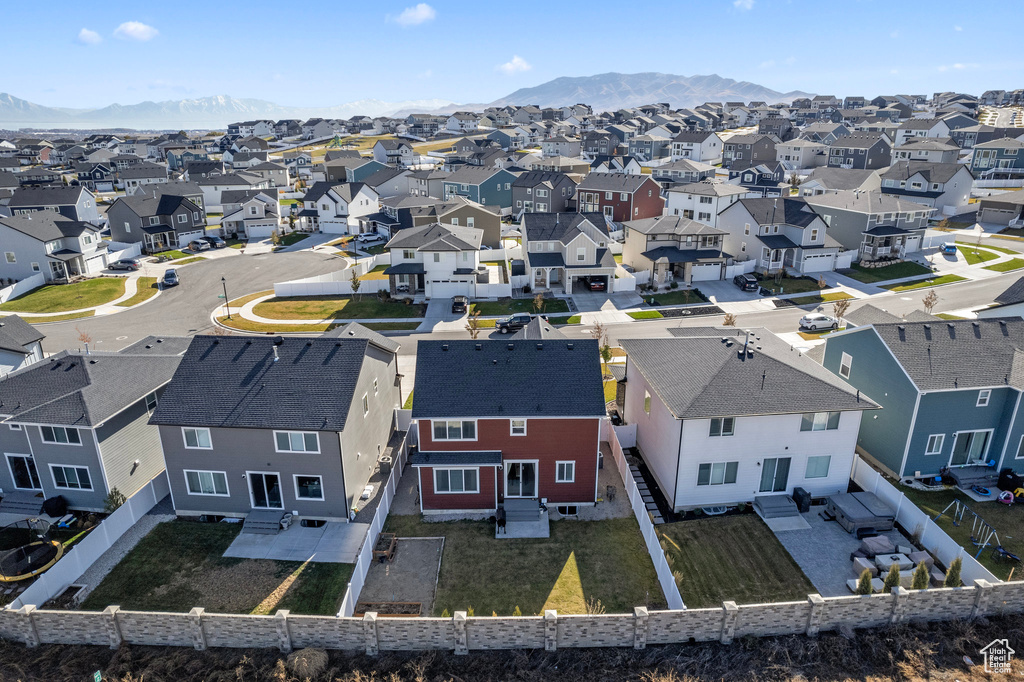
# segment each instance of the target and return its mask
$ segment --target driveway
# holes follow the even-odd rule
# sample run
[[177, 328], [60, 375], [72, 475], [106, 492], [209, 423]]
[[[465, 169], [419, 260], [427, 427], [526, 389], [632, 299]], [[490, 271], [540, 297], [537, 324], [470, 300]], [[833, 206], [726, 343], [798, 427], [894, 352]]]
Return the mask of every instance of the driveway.
[[609, 294], [602, 292], [585, 292], [572, 295], [572, 299], [579, 313], [617, 311], [632, 309], [642, 306], [643, 302], [640, 296], [634, 292], [622, 292]]

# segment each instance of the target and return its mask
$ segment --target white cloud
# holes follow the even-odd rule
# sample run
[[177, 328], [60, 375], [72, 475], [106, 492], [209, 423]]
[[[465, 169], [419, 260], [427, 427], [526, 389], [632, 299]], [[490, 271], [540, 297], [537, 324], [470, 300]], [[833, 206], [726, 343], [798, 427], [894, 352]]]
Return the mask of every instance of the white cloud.
[[142, 42], [150, 40], [158, 35], [159, 31], [153, 27], [138, 21], [123, 22], [114, 32], [115, 37], [128, 40], [133, 40]]
[[963, 30], [962, 26], [958, 25], [954, 26], [954, 28], [955, 31], [959, 32]]
[[411, 26], [418, 25], [433, 20], [436, 16], [436, 12], [433, 7], [425, 3], [420, 3], [416, 5], [405, 9], [393, 20], [397, 23], [403, 26]]
[[943, 72], [950, 70], [966, 70], [979, 68], [981, 66], [976, 63], [956, 63], [949, 65], [942, 65], [938, 66], [938, 71]]
[[82, 28], [78, 35], [78, 41], [83, 44], [92, 45], [98, 44], [102, 41], [102, 37], [96, 32], [86, 28]]
[[518, 55], [514, 55], [510, 61], [498, 66], [497, 69], [508, 75], [512, 75], [516, 73], [523, 72], [530, 70], [532, 66]]
[[755, 3], [755, 0], [734, 0], [732, 5], [736, 8], [740, 10], [747, 11], [752, 9]]
[[773, 68], [776, 64], [775, 60], [770, 60], [762, 62], [758, 66], [758, 68], [762, 69]]

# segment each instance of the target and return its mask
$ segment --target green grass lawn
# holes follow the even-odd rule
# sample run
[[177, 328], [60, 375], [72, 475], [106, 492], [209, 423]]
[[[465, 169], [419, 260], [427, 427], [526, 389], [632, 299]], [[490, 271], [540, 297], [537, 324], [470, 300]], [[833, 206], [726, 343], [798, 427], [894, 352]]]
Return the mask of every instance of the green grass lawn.
[[[952, 488], [933, 491], [923, 491], [901, 486], [897, 486], [914, 504], [933, 519], [948, 506], [953, 499], [958, 499], [973, 510], [993, 527], [999, 535], [1000, 543], [1009, 551], [1019, 556], [1024, 555], [1024, 534], [1020, 532], [1024, 525], [1024, 505], [1018, 503], [1010, 506], [995, 502], [975, 502], [959, 491]], [[971, 526], [970, 515], [966, 514], [965, 521], [958, 526], [954, 526], [949, 516], [940, 517], [936, 522], [950, 537], [963, 546], [968, 554], [974, 556], [978, 550], [971, 540]], [[978, 560], [999, 579], [1007, 579], [1011, 565], [992, 561], [991, 549], [985, 549]], [[1019, 566], [1014, 577], [1021, 578]]]
[[370, 322], [362, 323], [366, 328], [377, 331], [402, 330], [416, 330], [421, 323], [417, 321], [418, 322], [384, 322], [380, 323]]
[[793, 559], [760, 518], [753, 514], [716, 518], [712, 517], [656, 526], [670, 567], [675, 575], [684, 603], [690, 608], [720, 607], [723, 601], [734, 601], [740, 604], [761, 603], [779, 601], [805, 601], [808, 594], [816, 591]]
[[334, 323], [290, 324], [264, 323], [256, 322], [244, 319], [233, 313], [232, 318], [228, 319], [225, 315], [216, 318], [219, 323], [227, 327], [240, 331], [263, 333], [314, 333], [328, 331], [342, 325]]
[[659, 319], [664, 317], [661, 312], [654, 310], [647, 311], [639, 311], [627, 313], [629, 317], [636, 320], [653, 319]]
[[1006, 272], [1018, 269], [1024, 267], [1024, 259], [1018, 258], [1014, 258], [1009, 260], [998, 263], [988, 266], [984, 266], [984, 269], [1000, 272]]
[[962, 317], [954, 315], [947, 313], [938, 313], [934, 315], [940, 319], [949, 320], [962, 320], [967, 318]]
[[212, 612], [231, 613], [273, 613], [278, 609], [289, 609], [294, 613], [312, 615], [334, 615], [354, 567], [347, 564], [309, 563], [223, 558], [223, 553], [241, 530], [241, 524], [203, 524], [182, 520], [158, 524], [107, 576], [82, 604], [85, 610], [101, 610], [112, 603], [131, 610], [185, 612], [196, 606], [201, 606]]
[[395, 301], [382, 301], [372, 294], [357, 295], [355, 300], [350, 296], [302, 297], [275, 297], [257, 304], [253, 310], [259, 316], [276, 320], [288, 320], [311, 319], [315, 320], [342, 319], [403, 318], [423, 317], [424, 307], [419, 305], [409, 305]]
[[[571, 325], [576, 325], [581, 324], [581, 315], [577, 314], [564, 318], [564, 324]], [[552, 322], [558, 323], [558, 320], [552, 320]]]
[[[533, 314], [537, 313], [533, 305], [534, 298], [513, 299], [503, 298], [496, 301], [481, 301], [471, 304], [470, 314], [475, 310], [480, 310], [482, 316], [501, 316], [524, 312]], [[565, 300], [545, 298], [542, 314], [568, 313], [569, 309]]]
[[[654, 305], [664, 306], [671, 305], [678, 305], [702, 303], [707, 300], [696, 291], [697, 290], [678, 290], [658, 293], [653, 295], [654, 301]], [[645, 300], [650, 301], [651, 296], [646, 296]]]
[[157, 278], [153, 277], [140, 277], [137, 281], [137, 293], [130, 298], [117, 304], [120, 307], [130, 307], [148, 300], [159, 292]]
[[613, 257], [616, 263], [621, 264], [622, 262], [622, 255], [621, 253], [619, 254], [614, 254]]
[[843, 291], [838, 291], [834, 292], [828, 292], [818, 295], [814, 295], [787, 299], [795, 305], [799, 306], [806, 305], [815, 305], [853, 298], [853, 296]]
[[93, 317], [96, 313], [92, 310], [81, 312], [59, 315], [54, 315], [43, 317], [33, 317], [22, 315], [18, 315], [24, 321], [30, 324], [42, 324], [65, 321], [89, 317]]
[[654, 569], [635, 520], [629, 517], [600, 521], [553, 521], [550, 525], [550, 539], [494, 539], [494, 524], [485, 521], [423, 522], [416, 516], [398, 516], [393, 514], [387, 518], [384, 531], [397, 533], [399, 537], [444, 536], [445, 540], [433, 616], [473, 607], [477, 615], [511, 615], [518, 605], [523, 615], [537, 615], [550, 608], [563, 613], [584, 613], [589, 600], [599, 600], [607, 613], [631, 613], [635, 606], [666, 607]]
[[998, 254], [983, 248], [981, 249], [965, 245], [958, 248], [969, 265], [975, 265], [999, 258]]
[[94, 307], [113, 301], [125, 294], [125, 279], [121, 277], [101, 277], [64, 285], [46, 285], [10, 300], [0, 305], [0, 310], [33, 313], [56, 313]]
[[193, 255], [192, 253], [187, 253], [183, 251], [179, 250], [169, 250], [169, 251], [160, 252], [159, 256], [165, 256], [173, 260], [176, 260], [189, 257]]
[[412, 409], [413, 403], [413, 392], [411, 389], [403, 405], [403, 409], [407, 410]]
[[957, 275], [945, 275], [931, 279], [895, 285], [888, 285], [881, 287], [895, 292], [913, 290], [958, 282], [968, 279]]
[[207, 258], [202, 256], [193, 256], [195, 257], [188, 258], [174, 262], [176, 266], [185, 265], [193, 263], [207, 260]]
[[358, 277], [358, 280], [364, 281], [373, 280], [387, 280], [390, 278], [383, 272], [390, 266], [384, 265], [379, 265], [363, 275]]
[[279, 244], [282, 246], [290, 246], [299, 242], [309, 237], [309, 233], [290, 232], [292, 233], [287, 234], [280, 238]]
[[[981, 248], [990, 250], [1009, 255], [1018, 255], [1022, 252], [1004, 247], [992, 245], [986, 241], [981, 246]], [[963, 247], [972, 248], [977, 245], [958, 241], [954, 243], [959, 247]]]
[[613, 380], [611, 381], [605, 381], [603, 384], [605, 401], [609, 402], [616, 400], [617, 382]]
[[864, 283], [874, 283], [894, 279], [929, 274], [931, 270], [915, 262], [907, 261], [878, 268], [867, 268], [859, 264], [854, 264], [850, 270], [841, 271], [843, 274]]

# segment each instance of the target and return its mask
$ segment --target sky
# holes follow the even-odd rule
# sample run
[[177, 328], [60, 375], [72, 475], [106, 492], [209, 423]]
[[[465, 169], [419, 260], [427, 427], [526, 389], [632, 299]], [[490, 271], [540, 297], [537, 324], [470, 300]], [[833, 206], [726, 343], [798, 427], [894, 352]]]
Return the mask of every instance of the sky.
[[34, 26], [39, 30], [5, 32], [5, 53], [14, 57], [0, 80], [0, 91], [46, 106], [84, 108], [219, 95], [266, 100], [288, 106], [330, 106], [363, 99], [396, 100], [440, 99], [461, 103], [487, 102], [558, 77], [653, 71], [687, 76], [712, 74], [755, 83], [783, 92], [795, 90], [842, 96], [957, 91], [979, 94], [984, 90], [1024, 87], [1024, 54], [1016, 48], [1024, 4], [1003, 3], [997, 12], [973, 12], [961, 2], [892, 0], [681, 0], [560, 2], [521, 0], [511, 3], [319, 0], [226, 2], [192, 0], [90, 3], [58, 1], [4, 3], [4, 20], [8, 26]]

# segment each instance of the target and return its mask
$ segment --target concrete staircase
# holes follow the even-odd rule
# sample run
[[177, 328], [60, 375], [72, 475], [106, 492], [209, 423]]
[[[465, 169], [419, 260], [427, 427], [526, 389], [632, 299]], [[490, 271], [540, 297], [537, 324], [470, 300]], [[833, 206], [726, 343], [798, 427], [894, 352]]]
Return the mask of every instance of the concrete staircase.
[[284, 516], [284, 511], [268, 510], [252, 510], [245, 518], [241, 532], [245, 533], [269, 535], [275, 535], [279, 533], [281, 529], [281, 521]]
[[541, 517], [540, 506], [538, 500], [534, 499], [510, 498], [506, 498], [503, 503], [507, 523], [524, 522], [537, 522]]
[[754, 501], [754, 507], [761, 517], [765, 519], [799, 516], [799, 510], [796, 504], [790, 496], [785, 494], [778, 494], [774, 495], [765, 495], [755, 496]]
[[28, 517], [33, 517], [38, 516], [41, 512], [43, 498], [35, 493], [27, 491], [12, 491], [4, 495], [0, 503], [0, 513], [4, 513], [19, 514]]

